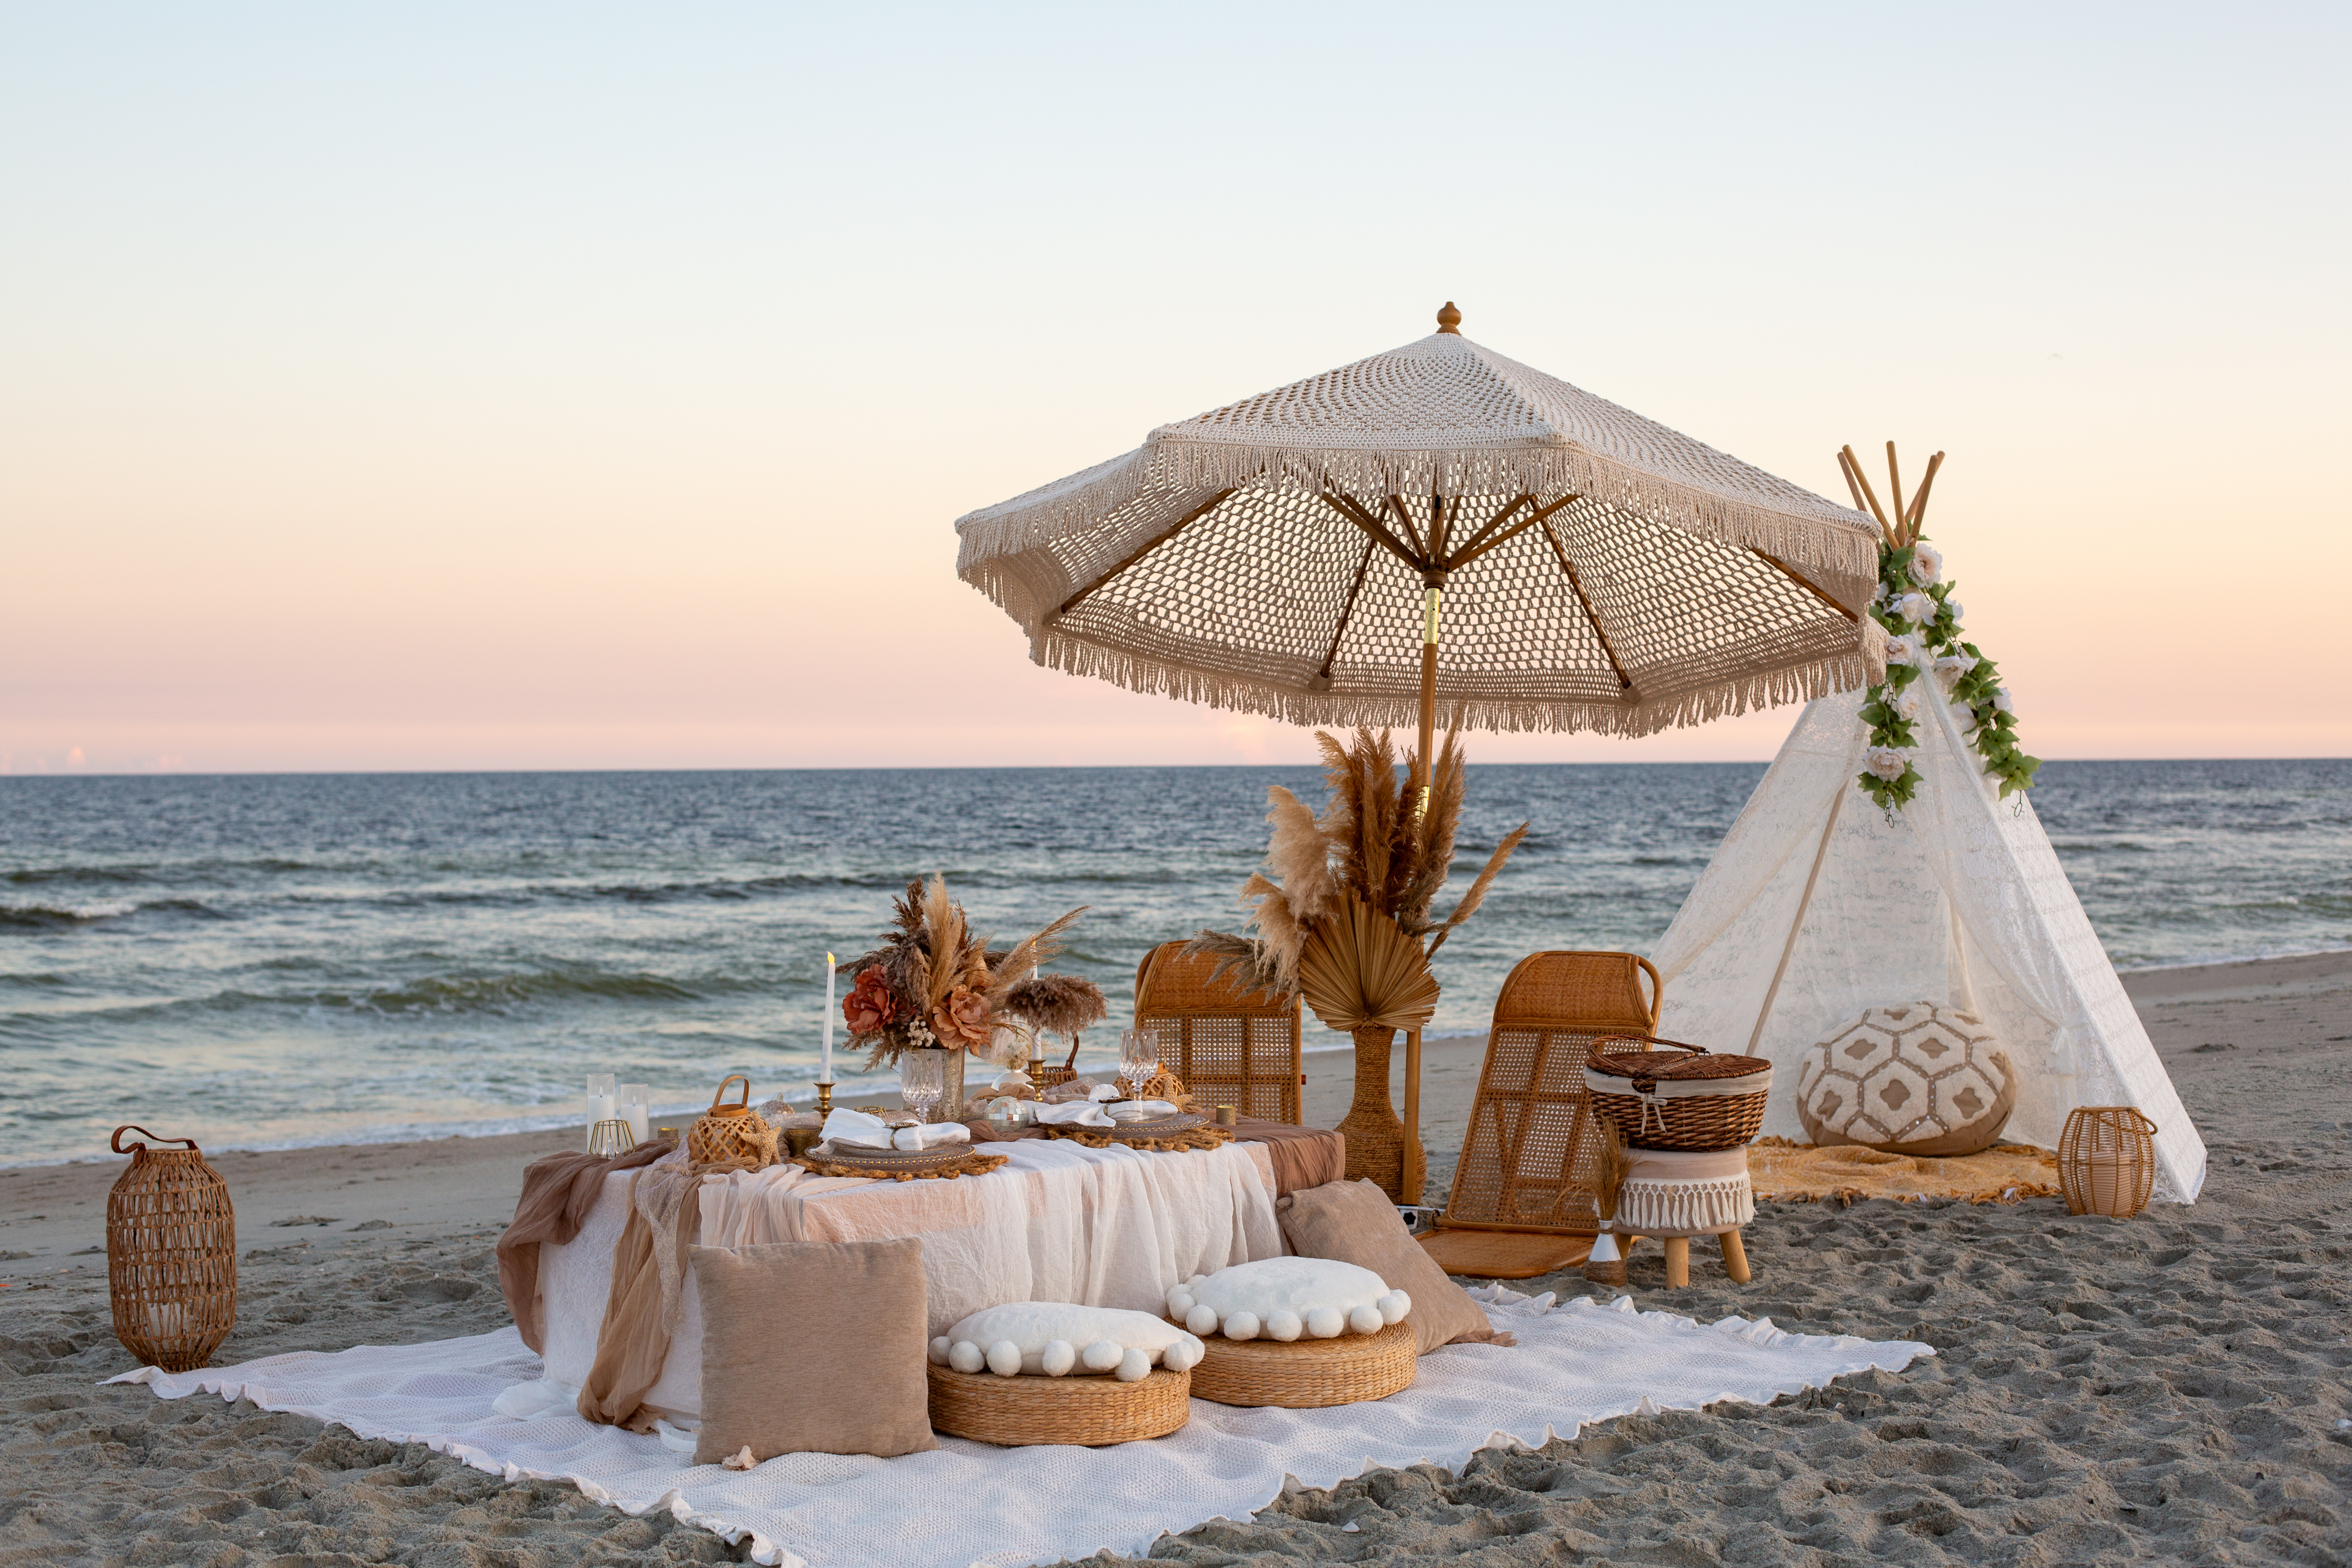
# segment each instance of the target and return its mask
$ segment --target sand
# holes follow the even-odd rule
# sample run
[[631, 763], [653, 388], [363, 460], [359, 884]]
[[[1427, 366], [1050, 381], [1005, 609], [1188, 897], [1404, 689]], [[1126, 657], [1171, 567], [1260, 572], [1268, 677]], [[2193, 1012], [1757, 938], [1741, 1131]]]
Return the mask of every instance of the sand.
[[[1216, 1522], [1160, 1542], [1153, 1556], [1204, 1565], [1288, 1560], [1771, 1563], [2352, 1563], [2352, 953], [2128, 975], [2126, 980], [2214, 1162], [2203, 1201], [2126, 1222], [2070, 1218], [2053, 1198], [2011, 1205], [1765, 1205], [1748, 1238], [1756, 1280], [1732, 1287], [1708, 1248], [1695, 1247], [1693, 1285], [1669, 1292], [1656, 1249], [1636, 1255], [1631, 1289], [1640, 1303], [1708, 1318], [1738, 1312], [1808, 1331], [1927, 1339], [1942, 1353], [1901, 1375], [1870, 1373], [1779, 1404], [1618, 1419], [1538, 1451], [1483, 1454], [1461, 1478], [1431, 1468], [1377, 1472], [1328, 1491], [1294, 1491], [1250, 1522]], [[0, 1171], [0, 1563], [512, 1565], [736, 1561], [740, 1552], [666, 1518], [630, 1520], [553, 1483], [509, 1485], [445, 1457], [202, 1396], [174, 1403], [97, 1381], [134, 1364], [111, 1336], [105, 1293], [101, 1215], [110, 1164]], [[504, 1322], [490, 1252], [523, 1163], [571, 1135], [532, 1135], [222, 1156], [240, 1215], [241, 1318], [215, 1361], [486, 1331]], [[1433, 1193], [1442, 1193], [1483, 1047], [1433, 1041], [1425, 1077]], [[1310, 1058], [1309, 1119], [1334, 1120], [1349, 1097], [1347, 1057]], [[1530, 1286], [1584, 1290], [1575, 1276]]]

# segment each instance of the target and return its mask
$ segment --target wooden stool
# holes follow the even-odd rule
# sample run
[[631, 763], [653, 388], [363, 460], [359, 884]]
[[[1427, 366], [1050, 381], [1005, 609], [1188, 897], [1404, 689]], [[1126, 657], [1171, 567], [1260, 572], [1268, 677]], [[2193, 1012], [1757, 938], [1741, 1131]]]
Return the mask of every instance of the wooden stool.
[[1744, 1148], [1727, 1151], [1693, 1153], [1637, 1149], [1630, 1152], [1633, 1168], [1619, 1192], [1616, 1225], [1630, 1232], [1661, 1238], [1665, 1246], [1668, 1288], [1683, 1289], [1689, 1283], [1689, 1243], [1692, 1237], [1713, 1236], [1720, 1239], [1726, 1271], [1735, 1282], [1745, 1284], [1752, 1279], [1738, 1230], [1755, 1213]]

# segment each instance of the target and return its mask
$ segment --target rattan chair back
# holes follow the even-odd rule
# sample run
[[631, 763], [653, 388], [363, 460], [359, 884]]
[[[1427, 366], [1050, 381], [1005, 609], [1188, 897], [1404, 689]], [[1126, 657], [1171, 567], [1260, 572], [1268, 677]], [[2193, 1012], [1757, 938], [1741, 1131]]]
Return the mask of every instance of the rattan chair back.
[[1599, 1224], [1588, 1189], [1601, 1144], [1590, 1111], [1583, 1068], [1599, 1044], [1653, 1034], [1663, 1001], [1663, 984], [1654, 966], [1635, 953], [1554, 950], [1528, 956], [1514, 968], [1497, 996], [1486, 1055], [1442, 1226], [1590, 1234]]
[[1137, 970], [1135, 1022], [1159, 1026], [1160, 1058], [1188, 1087], [1196, 1110], [1231, 1103], [1243, 1115], [1293, 1124], [1301, 1122], [1302, 1011], [1298, 997], [1243, 990], [1227, 978], [1211, 978], [1216, 963], [1213, 957], [1185, 954], [1185, 941], [1163, 943], [1146, 955]]

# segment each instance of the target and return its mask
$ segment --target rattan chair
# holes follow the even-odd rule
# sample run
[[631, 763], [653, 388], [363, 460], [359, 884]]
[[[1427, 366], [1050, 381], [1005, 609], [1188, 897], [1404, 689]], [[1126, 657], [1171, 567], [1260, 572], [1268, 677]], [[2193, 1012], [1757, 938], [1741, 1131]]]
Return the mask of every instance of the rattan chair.
[[1486, 1053], [1446, 1209], [1423, 1244], [1447, 1272], [1483, 1278], [1526, 1279], [1582, 1262], [1600, 1225], [1586, 1185], [1598, 1151], [1598, 1135], [1589, 1117], [1582, 1069], [1597, 1040], [1653, 1034], [1664, 994], [1657, 971], [1643, 958], [1624, 952], [1556, 951], [1531, 954], [1515, 966], [1497, 996]]
[[1176, 940], [1152, 950], [1139, 965], [1135, 987], [1135, 1022], [1160, 1026], [1160, 1060], [1182, 1079], [1198, 1108], [1231, 1103], [1240, 1114], [1297, 1125], [1301, 1122], [1301, 1003], [1296, 995], [1285, 1000], [1270, 993], [1240, 991], [1229, 979], [1212, 980], [1214, 958], [1184, 954], [1185, 942]]

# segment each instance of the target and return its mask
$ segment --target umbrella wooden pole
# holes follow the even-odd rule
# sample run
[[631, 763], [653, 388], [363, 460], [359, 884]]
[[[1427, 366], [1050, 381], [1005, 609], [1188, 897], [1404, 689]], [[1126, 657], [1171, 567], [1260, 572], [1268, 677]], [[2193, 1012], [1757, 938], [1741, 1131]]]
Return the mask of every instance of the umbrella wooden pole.
[[[1429, 806], [1433, 778], [1433, 729], [1435, 711], [1435, 687], [1442, 586], [1425, 578], [1424, 637], [1422, 651], [1418, 748], [1415, 763], [1418, 786], [1415, 809], [1425, 815]], [[1399, 1202], [1410, 1205], [1420, 1204], [1425, 1167], [1425, 1152], [1419, 1136], [1421, 1032], [1417, 1028], [1407, 1033], [1402, 1115], [1402, 1159]]]
[[1415, 780], [1418, 789], [1417, 810], [1426, 812], [1433, 781], [1433, 755], [1439, 619], [1442, 588], [1433, 583], [1425, 588], [1424, 633], [1421, 661], [1418, 746], [1415, 762]]

